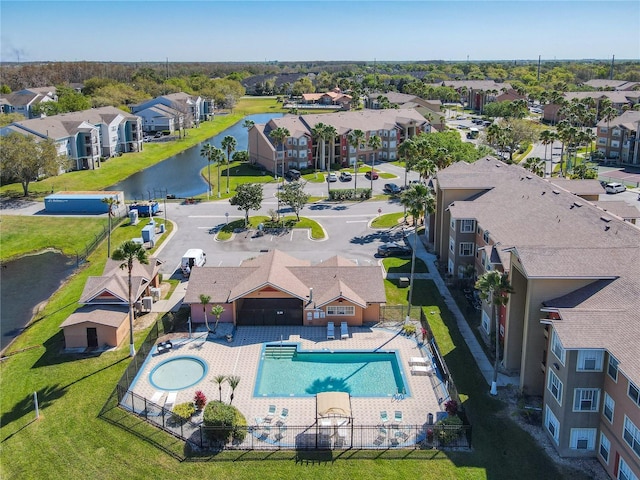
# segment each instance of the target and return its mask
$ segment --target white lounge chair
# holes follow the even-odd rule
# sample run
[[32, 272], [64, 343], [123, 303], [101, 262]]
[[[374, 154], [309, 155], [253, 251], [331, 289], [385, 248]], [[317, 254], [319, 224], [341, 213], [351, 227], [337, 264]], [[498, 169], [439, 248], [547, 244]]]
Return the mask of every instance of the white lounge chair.
[[335, 339], [335, 327], [334, 322], [328, 322], [327, 325], [327, 339]]
[[161, 398], [164, 394], [166, 392], [162, 391], [156, 391], [152, 396], [150, 399], [151, 402], [157, 404], [158, 404]]
[[414, 375], [431, 375], [433, 372], [433, 368], [430, 364], [429, 366], [412, 366], [411, 369], [411, 374]]
[[408, 364], [413, 365], [426, 366], [430, 364], [430, 363], [431, 362], [423, 357], [411, 357]]
[[268, 409], [268, 413], [266, 415], [264, 419], [264, 422], [270, 423], [273, 419], [275, 415], [277, 410], [276, 405], [271, 404]]
[[167, 397], [165, 401], [164, 408], [167, 410], [172, 411], [177, 399], [177, 392], [170, 392], [167, 396]]
[[346, 322], [341, 322], [341, 339], [345, 339], [349, 338], [348, 325], [348, 323]]

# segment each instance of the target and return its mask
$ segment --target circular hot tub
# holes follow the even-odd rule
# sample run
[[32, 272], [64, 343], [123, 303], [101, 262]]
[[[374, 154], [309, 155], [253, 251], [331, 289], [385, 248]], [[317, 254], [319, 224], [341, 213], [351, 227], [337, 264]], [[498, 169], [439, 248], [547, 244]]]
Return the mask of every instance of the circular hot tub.
[[149, 375], [150, 382], [157, 390], [175, 391], [182, 390], [192, 386], [199, 382], [206, 376], [208, 369], [206, 362], [198, 357], [188, 356], [181, 356], [175, 358], [167, 359], [156, 366]]

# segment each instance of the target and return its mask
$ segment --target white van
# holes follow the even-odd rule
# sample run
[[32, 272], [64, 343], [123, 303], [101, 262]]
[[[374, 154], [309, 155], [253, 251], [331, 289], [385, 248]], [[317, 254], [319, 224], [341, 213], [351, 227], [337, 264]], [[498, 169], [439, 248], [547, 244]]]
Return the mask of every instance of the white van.
[[202, 249], [189, 249], [183, 256], [181, 262], [181, 269], [184, 277], [189, 277], [190, 273], [194, 266], [202, 267], [206, 262], [206, 253], [204, 253]]

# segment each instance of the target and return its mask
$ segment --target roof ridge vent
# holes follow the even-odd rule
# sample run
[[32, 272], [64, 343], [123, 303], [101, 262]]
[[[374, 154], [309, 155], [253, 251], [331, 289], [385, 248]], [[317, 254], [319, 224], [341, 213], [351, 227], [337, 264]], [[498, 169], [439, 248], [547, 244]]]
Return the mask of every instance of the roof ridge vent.
[[613, 219], [603, 216], [601, 216], [600, 219], [607, 223], [608, 223]]
[[553, 193], [557, 195], [561, 194], [560, 193], [560, 191], [558, 190], [554, 190], [556, 189], [552, 190]]
[[583, 205], [582, 203], [578, 201], [574, 201], [573, 205], [577, 207], [581, 207]]
[[530, 179], [534, 178], [530, 175], [526, 175], [526, 178], [530, 180]]

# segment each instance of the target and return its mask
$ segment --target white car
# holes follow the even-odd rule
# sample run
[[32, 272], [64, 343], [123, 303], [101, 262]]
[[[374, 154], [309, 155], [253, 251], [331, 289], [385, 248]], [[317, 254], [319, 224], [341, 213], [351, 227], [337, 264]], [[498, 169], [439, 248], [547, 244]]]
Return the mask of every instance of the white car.
[[332, 172], [327, 175], [327, 181], [330, 182], [336, 182], [338, 179], [337, 175], [334, 173]]
[[613, 194], [620, 193], [626, 191], [626, 186], [620, 183], [615, 182], [613, 183], [609, 183], [605, 185], [605, 189], [606, 193]]

